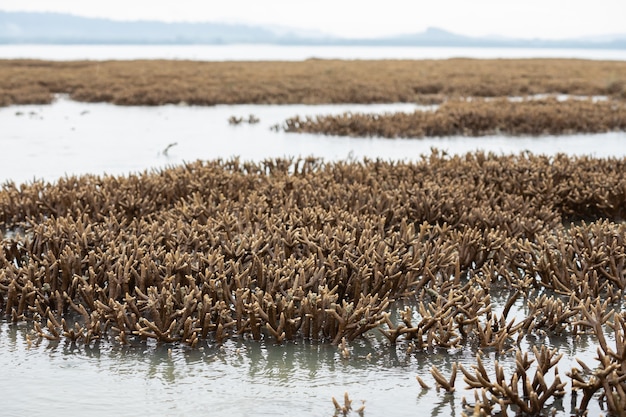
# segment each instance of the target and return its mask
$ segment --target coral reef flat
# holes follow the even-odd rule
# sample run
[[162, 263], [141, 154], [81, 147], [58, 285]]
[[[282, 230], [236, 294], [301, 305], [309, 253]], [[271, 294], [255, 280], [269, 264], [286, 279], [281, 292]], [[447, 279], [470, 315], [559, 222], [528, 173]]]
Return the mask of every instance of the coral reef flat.
[[432, 103], [455, 97], [482, 97], [519, 96], [541, 94], [604, 95], [622, 99], [626, 98], [626, 61], [595, 61], [568, 59], [499, 59], [395, 60], [351, 61], [311, 59], [300, 62], [206, 62], [152, 60], [124, 61], [89, 61], [61, 62], [30, 60], [0, 60], [0, 105], [50, 103], [55, 94], [63, 93], [78, 101], [107, 102], [124, 105], [158, 105], [183, 102], [198, 105], [257, 103], [261, 104], [320, 103], [379, 103], [402, 102]]

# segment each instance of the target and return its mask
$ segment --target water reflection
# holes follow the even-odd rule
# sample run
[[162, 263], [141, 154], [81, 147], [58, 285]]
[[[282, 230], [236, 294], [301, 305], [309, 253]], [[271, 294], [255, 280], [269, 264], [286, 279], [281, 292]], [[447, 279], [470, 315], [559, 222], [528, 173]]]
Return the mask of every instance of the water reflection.
[[456, 410], [456, 405], [457, 401], [454, 393], [448, 393], [446, 392], [439, 397], [439, 401], [435, 404], [431, 413], [431, 417], [436, 417], [440, 415], [445, 416], [449, 416], [454, 417], [457, 415]]
[[[365, 416], [404, 415], [459, 416], [464, 409], [461, 403], [463, 396], [473, 403], [473, 392], [465, 390], [460, 371], [457, 377], [456, 392], [452, 394], [437, 390], [429, 371], [434, 365], [445, 375], [449, 375], [453, 363], [458, 362], [470, 370], [475, 361], [476, 350], [468, 347], [451, 351], [443, 349], [407, 352], [408, 343], [391, 346], [374, 333], [349, 344], [351, 358], [345, 359], [334, 345], [301, 341], [277, 345], [240, 339], [229, 340], [221, 346], [206, 343], [199, 349], [150, 343], [122, 346], [104, 340], [87, 346], [66, 341], [33, 343], [29, 347], [26, 336], [30, 330], [26, 324], [16, 325], [0, 322], [0, 367], [3, 371], [0, 388], [5, 395], [1, 415], [39, 415], [44, 408], [47, 414], [71, 413], [77, 410], [88, 410], [90, 415], [141, 415], [147, 412], [155, 416], [168, 415], [276, 415], [331, 416], [335, 410], [330, 397], [341, 399], [347, 391], [357, 409], [365, 399]], [[566, 381], [565, 372], [575, 365], [575, 355], [593, 367], [596, 345], [590, 335], [578, 337], [550, 338], [549, 344], [556, 346], [565, 354], [559, 365], [562, 380]], [[501, 355], [485, 352], [482, 363], [491, 374], [496, 360], [505, 366], [505, 375], [511, 375], [515, 365], [513, 353]], [[561, 417], [570, 413], [575, 402], [569, 395], [556, 401], [549, 406]], [[525, 337], [521, 347], [527, 350], [548, 342]], [[415, 379], [416, 374], [423, 378], [432, 389], [422, 390]], [[599, 414], [598, 403], [591, 402], [590, 416]]]

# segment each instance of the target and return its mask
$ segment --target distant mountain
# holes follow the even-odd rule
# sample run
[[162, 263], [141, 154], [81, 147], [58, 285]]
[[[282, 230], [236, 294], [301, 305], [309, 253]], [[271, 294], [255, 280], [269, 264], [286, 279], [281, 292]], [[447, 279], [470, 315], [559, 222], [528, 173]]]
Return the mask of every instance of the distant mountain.
[[425, 32], [381, 38], [357, 40], [356, 42], [371, 45], [425, 46], [481, 47], [515, 47], [538, 48], [582, 48], [611, 49], [626, 49], [626, 35], [609, 35], [602, 37], [557, 40], [535, 39], [520, 39], [498, 36], [474, 37], [461, 35], [438, 28], [428, 28]]
[[85, 18], [67, 14], [51, 13], [0, 12], [0, 43], [37, 43], [54, 44], [58, 43], [99, 44], [135, 43], [166, 44], [207, 43], [211, 44], [249, 42], [259, 41], [272, 43], [277, 41], [278, 37], [272, 30], [253, 26], [217, 23], [170, 23], [155, 21], [133, 21], [129, 22], [95, 18]]
[[457, 34], [438, 28], [428, 28], [425, 32], [388, 37], [365, 39], [340, 38], [313, 31], [307, 31], [290, 28], [269, 26], [269, 27], [219, 23], [191, 23], [187, 22], [171, 23], [156, 21], [119, 21], [107, 19], [81, 17], [68, 14], [52, 13], [7, 12], [0, 11], [0, 43], [11, 44], [35, 43], [42, 44], [233, 44], [237, 43], [299, 45], [430, 46], [479, 47], [583, 48], [626, 49], [626, 34], [622, 34], [564, 40], [548, 40], [536, 39], [530, 40], [499, 37], [471, 37]]

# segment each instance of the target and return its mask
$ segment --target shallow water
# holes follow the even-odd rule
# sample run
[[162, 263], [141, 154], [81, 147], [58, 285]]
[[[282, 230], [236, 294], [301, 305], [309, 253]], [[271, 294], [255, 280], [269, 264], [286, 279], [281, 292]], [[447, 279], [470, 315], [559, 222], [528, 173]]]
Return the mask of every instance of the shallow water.
[[469, 58], [489, 59], [494, 58], [570, 58], [604, 60], [626, 60], [626, 50], [614, 49], [563, 49], [541, 48], [455, 47], [413, 47], [391, 46], [313, 46], [249, 45], [99, 45], [0, 45], [0, 59], [26, 58], [52, 60], [121, 60], [144, 59], [175, 59], [209, 61], [245, 61], [266, 60], [299, 61], [311, 58], [332, 59], [428, 59]]
[[[453, 362], [458, 362], [469, 370], [475, 363], [477, 349], [467, 346], [461, 349], [434, 349], [410, 352], [405, 341], [391, 347], [379, 332], [371, 331], [348, 345], [350, 356], [345, 358], [338, 348], [329, 344], [300, 341], [275, 345], [272, 341], [228, 340], [222, 345], [207, 343], [198, 348], [147, 342], [125, 347], [109, 340], [89, 345], [62, 342], [36, 341], [36, 336], [27, 323], [13, 324], [0, 320], [0, 367], [3, 377], [0, 381], [3, 398], [0, 415], [51, 415], [74, 414], [79, 410], [91, 416], [108, 416], [112, 414], [166, 416], [332, 416], [335, 410], [332, 401], [333, 396], [343, 405], [343, 395], [347, 391], [355, 410], [365, 405], [364, 416], [461, 416], [463, 398], [473, 404], [473, 391], [465, 389], [462, 373], [458, 371], [455, 394], [437, 390], [429, 369], [434, 365], [447, 377], [450, 373]], [[583, 336], [574, 340], [570, 337], [524, 338], [519, 347], [529, 352], [533, 345], [558, 348], [564, 355], [558, 365], [562, 381], [568, 381], [565, 372], [576, 365], [575, 356], [593, 367], [596, 344], [591, 336]], [[508, 377], [514, 366], [514, 354], [497, 355], [486, 351], [481, 357], [489, 374], [493, 375], [494, 361], [498, 360], [505, 368]], [[569, 381], [564, 399], [548, 403], [547, 414], [561, 416], [573, 415]], [[510, 316], [520, 320], [526, 315], [521, 298], [515, 304]], [[496, 296], [493, 303], [494, 313], [500, 314], [506, 298]], [[597, 402], [591, 401], [589, 415], [599, 415], [601, 411]], [[432, 388], [423, 390], [416, 379], [417, 374]], [[551, 371], [545, 380], [550, 384], [553, 376]], [[358, 415], [354, 410], [347, 415]], [[412, 305], [409, 301], [400, 307]]]
[[[228, 158], [239, 155], [244, 161], [287, 156], [316, 156], [331, 160], [366, 157], [399, 160], [415, 160], [435, 147], [454, 155], [479, 150], [505, 154], [527, 151], [546, 154], [566, 153], [573, 155], [589, 154], [601, 157], [626, 155], [626, 132], [536, 137], [530, 136], [512, 137], [504, 136], [427, 138], [416, 139], [353, 138], [274, 132], [270, 127], [296, 115], [338, 114], [345, 112], [373, 112], [412, 111], [429, 108], [412, 104], [344, 105], [224, 105], [205, 107], [170, 105], [155, 107], [125, 107], [102, 103], [83, 103], [71, 101], [61, 97], [51, 105], [31, 105], [0, 108], [0, 144], [2, 151], [0, 158], [0, 182], [11, 180], [21, 183], [35, 179], [54, 180], [65, 175], [92, 173], [126, 174], [201, 159]], [[252, 113], [261, 119], [259, 124], [229, 125], [228, 117], [247, 117]]]
[[[437, 390], [429, 368], [436, 365], [447, 377], [453, 362], [458, 362], [469, 369], [475, 362], [476, 352], [468, 348], [453, 351], [435, 350], [407, 353], [406, 344], [390, 347], [375, 331], [350, 344], [350, 358], [345, 359], [335, 346], [305, 342], [287, 343], [279, 346], [264, 342], [231, 340], [220, 346], [206, 345], [199, 349], [146, 343], [128, 347], [106, 342], [87, 347], [66, 342], [46, 342], [29, 344], [27, 324], [13, 325], [0, 321], [0, 368], [2, 372], [0, 387], [3, 393], [2, 415], [61, 415], [80, 411], [92, 416], [126, 415], [185, 416], [223, 415], [228, 416], [330, 416], [334, 414], [333, 396], [343, 405], [343, 394], [347, 391], [355, 409], [365, 404], [365, 416], [407, 416], [424, 415], [461, 416], [463, 397], [473, 404], [473, 391], [465, 390], [460, 371], [456, 383], [457, 391], [452, 394]], [[536, 340], [527, 338], [522, 344], [523, 349], [531, 349], [530, 343], [557, 345], [565, 355], [558, 365], [562, 381], [568, 381], [565, 372], [575, 365], [573, 354], [593, 365], [594, 344], [592, 340]], [[505, 374], [509, 375], [515, 357], [488, 353], [482, 358], [488, 372], [492, 375], [494, 359], [505, 365]], [[560, 416], [571, 415], [572, 411], [569, 382], [566, 397], [547, 408]], [[415, 378], [417, 374], [433, 389], [422, 390]], [[597, 402], [592, 401], [589, 415], [598, 415], [600, 410]]]

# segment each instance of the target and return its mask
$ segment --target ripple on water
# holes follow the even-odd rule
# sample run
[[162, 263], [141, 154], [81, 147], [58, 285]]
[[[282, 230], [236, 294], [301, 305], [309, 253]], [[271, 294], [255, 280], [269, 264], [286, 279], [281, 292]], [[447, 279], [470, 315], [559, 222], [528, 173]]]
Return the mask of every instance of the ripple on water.
[[[29, 347], [26, 338], [29, 326], [0, 323], [0, 367], [3, 377], [0, 382], [3, 398], [2, 415], [50, 415], [71, 414], [83, 409], [93, 416], [125, 415], [180, 416], [209, 415], [248, 416], [333, 415], [331, 397], [342, 401], [346, 391], [358, 409], [365, 400], [365, 416], [460, 415], [462, 397], [473, 402], [473, 392], [464, 390], [461, 373], [457, 376], [456, 393], [450, 394], [433, 389], [421, 390], [415, 378], [417, 374], [432, 387], [436, 386], [429, 370], [434, 364], [447, 376], [454, 362], [458, 362], [468, 369], [475, 363], [476, 352], [470, 348], [407, 353], [405, 342], [391, 348], [374, 333], [349, 344], [351, 357], [345, 360], [335, 346], [308, 342], [288, 343], [278, 346], [262, 341], [229, 340], [221, 346], [205, 345], [201, 350], [172, 345], [140, 344], [128, 347], [103, 342], [91, 347], [73, 345], [69, 342], [53, 343], [44, 341]], [[543, 339], [524, 338], [521, 346], [525, 351], [544, 344], [557, 347], [565, 354], [558, 367], [562, 380], [568, 381], [565, 372], [575, 365], [574, 355], [593, 366], [596, 346], [591, 336]], [[488, 372], [493, 372], [495, 359], [504, 365], [506, 375], [510, 375], [514, 365], [514, 354], [498, 355], [486, 352], [482, 359]], [[553, 404], [558, 416], [566, 416], [571, 410], [561, 404], [571, 404], [567, 395], [561, 402]], [[601, 413], [597, 402], [592, 402], [589, 416]]]

